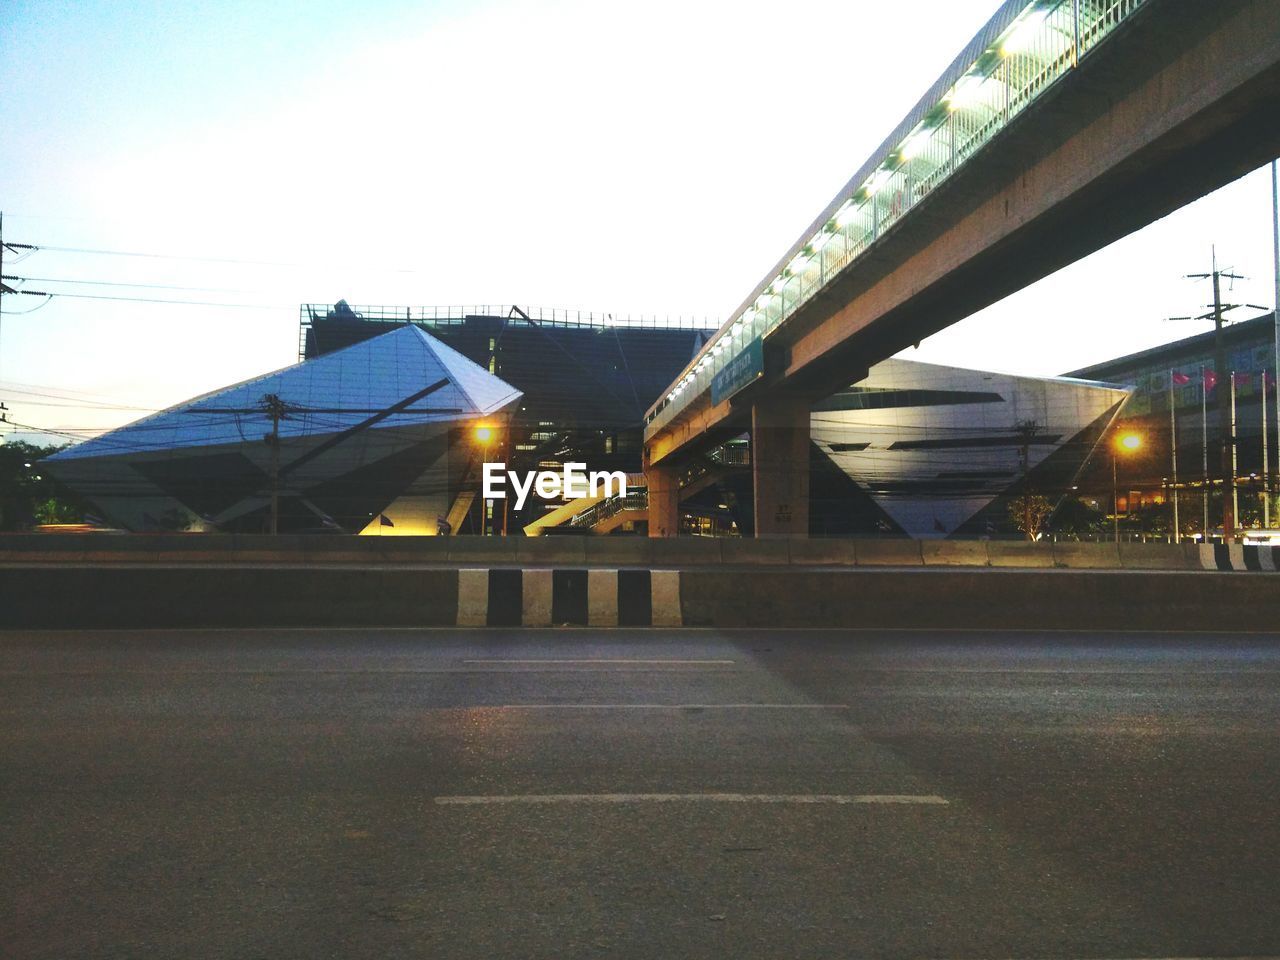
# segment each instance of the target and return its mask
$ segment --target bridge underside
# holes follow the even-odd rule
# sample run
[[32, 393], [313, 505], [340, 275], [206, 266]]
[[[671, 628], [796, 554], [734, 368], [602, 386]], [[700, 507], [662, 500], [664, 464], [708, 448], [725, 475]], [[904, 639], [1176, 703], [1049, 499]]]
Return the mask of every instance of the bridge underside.
[[[860, 378], [870, 366], [1266, 163], [1280, 154], [1280, 5], [1270, 0], [1158, 0], [1051, 89], [769, 336], [765, 340], [764, 377], [729, 400], [713, 405], [706, 396], [646, 438], [647, 465], [669, 469], [693, 451], [762, 422], [777, 430], [787, 414]], [[754, 464], [758, 515], [777, 516], [780, 499], [807, 485], [784, 443], [764, 444]], [[651, 499], [650, 532], [676, 528], [661, 512], [669, 501]]]

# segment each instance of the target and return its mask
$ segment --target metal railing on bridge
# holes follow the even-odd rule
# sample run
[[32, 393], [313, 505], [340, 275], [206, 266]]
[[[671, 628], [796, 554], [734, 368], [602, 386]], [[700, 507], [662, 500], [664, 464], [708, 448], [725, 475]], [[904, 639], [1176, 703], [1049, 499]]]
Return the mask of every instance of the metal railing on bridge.
[[586, 528], [590, 528], [621, 512], [629, 510], [648, 510], [648, 493], [646, 489], [627, 493], [622, 496], [612, 496], [593, 505], [569, 519], [569, 526]]

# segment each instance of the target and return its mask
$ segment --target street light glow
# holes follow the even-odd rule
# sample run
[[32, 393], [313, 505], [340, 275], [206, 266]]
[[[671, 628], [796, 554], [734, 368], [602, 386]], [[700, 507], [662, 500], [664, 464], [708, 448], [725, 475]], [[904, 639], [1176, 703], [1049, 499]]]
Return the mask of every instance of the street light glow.
[[487, 426], [480, 426], [475, 429], [474, 435], [477, 441], [481, 443], [488, 443], [492, 438], [492, 429]]
[[1128, 451], [1134, 451], [1140, 448], [1142, 444], [1141, 436], [1134, 434], [1126, 434], [1119, 438], [1119, 445], [1124, 449]]

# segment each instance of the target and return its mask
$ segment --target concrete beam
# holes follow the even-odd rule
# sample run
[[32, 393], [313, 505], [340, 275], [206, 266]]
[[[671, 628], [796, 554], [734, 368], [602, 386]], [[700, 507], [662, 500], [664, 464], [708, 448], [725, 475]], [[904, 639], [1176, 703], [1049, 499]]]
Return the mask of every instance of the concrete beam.
[[680, 495], [678, 471], [671, 465], [648, 464], [645, 471], [648, 493], [648, 536], [653, 537], [674, 537], [679, 535], [679, 509]]
[[809, 457], [811, 406], [809, 399], [780, 396], [755, 404], [752, 409], [752, 471], [754, 491], [755, 534], [757, 538], [781, 536], [807, 537], [809, 526]]

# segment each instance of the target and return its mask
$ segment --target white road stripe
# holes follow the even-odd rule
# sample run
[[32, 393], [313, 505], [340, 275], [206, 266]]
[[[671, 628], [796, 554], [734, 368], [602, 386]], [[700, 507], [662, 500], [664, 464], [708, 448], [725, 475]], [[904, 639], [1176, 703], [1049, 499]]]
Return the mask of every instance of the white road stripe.
[[703, 665], [735, 664], [735, 660], [727, 659], [663, 659], [621, 658], [609, 659], [601, 658], [553, 659], [549, 658], [529, 659], [495, 659], [464, 659], [462, 663], [473, 664], [680, 664]]
[[693, 794], [565, 794], [531, 795], [444, 796], [433, 798], [437, 805], [475, 806], [513, 804], [626, 804], [649, 803], [702, 803], [827, 804], [839, 805], [862, 804], [946, 805], [950, 802], [938, 795], [915, 795], [873, 794], [859, 795], [697, 793]]
[[745, 709], [846, 710], [850, 707], [846, 704], [762, 704], [740, 703], [734, 704], [683, 703], [679, 704], [502, 704], [499, 709], [593, 710], [617, 709], [656, 710], [705, 709]]

